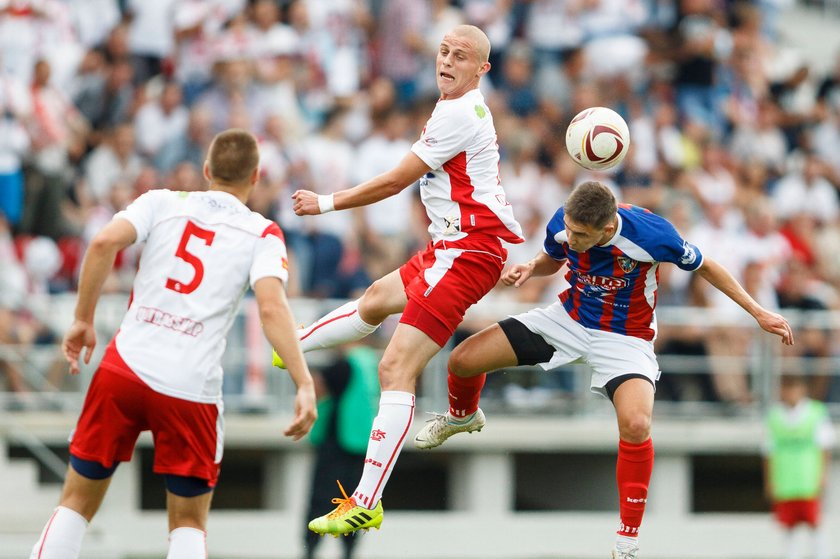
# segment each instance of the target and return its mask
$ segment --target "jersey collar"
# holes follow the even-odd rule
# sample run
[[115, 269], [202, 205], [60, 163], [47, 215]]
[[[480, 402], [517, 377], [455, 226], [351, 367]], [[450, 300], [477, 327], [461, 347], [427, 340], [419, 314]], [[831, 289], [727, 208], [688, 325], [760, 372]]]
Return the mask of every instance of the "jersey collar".
[[613, 246], [616, 240], [621, 233], [623, 222], [622, 217], [620, 213], [616, 212], [617, 222], [615, 231], [612, 237], [606, 243], [599, 245], [595, 245], [599, 247], [604, 247]]

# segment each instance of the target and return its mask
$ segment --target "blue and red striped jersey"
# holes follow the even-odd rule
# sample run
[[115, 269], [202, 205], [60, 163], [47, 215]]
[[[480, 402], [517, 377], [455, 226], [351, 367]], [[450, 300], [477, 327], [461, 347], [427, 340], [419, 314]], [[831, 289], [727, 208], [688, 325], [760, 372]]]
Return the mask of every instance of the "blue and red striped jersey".
[[569, 269], [566, 278], [571, 286], [558, 296], [569, 315], [585, 327], [651, 340], [656, 336], [655, 310], [659, 277], [658, 265], [662, 262], [670, 262], [687, 271], [694, 271], [701, 266], [703, 258], [698, 248], [682, 239], [672, 224], [664, 218], [641, 207], [623, 204], [618, 207], [618, 224], [616, 233], [607, 244], [593, 247], [585, 252], [576, 252], [568, 245], [563, 216], [564, 208], [559, 208], [547, 225], [544, 251], [555, 260], [567, 260]]

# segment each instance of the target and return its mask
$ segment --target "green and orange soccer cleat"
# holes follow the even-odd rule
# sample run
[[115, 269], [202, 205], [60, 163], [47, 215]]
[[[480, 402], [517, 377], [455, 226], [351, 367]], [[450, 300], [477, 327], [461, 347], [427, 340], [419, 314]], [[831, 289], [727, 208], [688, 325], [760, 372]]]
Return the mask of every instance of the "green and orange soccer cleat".
[[345, 535], [361, 530], [367, 531], [371, 528], [380, 529], [384, 514], [381, 499], [374, 509], [367, 509], [357, 505], [354, 497], [348, 497], [342, 485], [337, 481], [343, 497], [332, 499], [332, 503], [338, 505], [333, 511], [323, 516], [314, 519], [308, 523], [309, 530], [322, 535], [329, 534], [334, 536]]

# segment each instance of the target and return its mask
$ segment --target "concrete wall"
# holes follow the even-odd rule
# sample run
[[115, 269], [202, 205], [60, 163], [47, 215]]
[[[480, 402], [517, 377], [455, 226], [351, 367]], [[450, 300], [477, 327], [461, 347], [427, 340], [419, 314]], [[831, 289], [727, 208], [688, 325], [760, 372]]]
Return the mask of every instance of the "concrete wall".
[[[571, 419], [491, 417], [483, 433], [457, 436], [428, 455], [442, 454], [449, 481], [445, 511], [389, 511], [385, 492], [386, 515], [382, 530], [362, 536], [359, 557], [369, 559], [452, 559], [606, 558], [617, 523], [613, 468], [616, 434], [613, 420], [607, 416]], [[755, 456], [758, 452], [762, 429], [756, 422], [724, 420], [684, 421], [656, 420], [654, 430], [657, 458], [642, 535], [642, 557], [649, 559], [767, 559], [780, 556], [781, 538], [768, 513], [693, 514], [691, 456]], [[211, 514], [208, 541], [211, 557], [288, 559], [301, 557], [303, 525], [312, 455], [308, 445], [281, 440], [285, 417], [235, 416], [227, 420], [228, 449], [266, 449], [266, 510], [216, 510]], [[70, 413], [0, 414], [0, 529], [0, 558], [25, 557], [58, 497], [58, 487], [45, 488], [36, 482], [32, 461], [6, 458], [5, 446], [16, 444], [9, 431], [22, 428], [51, 444], [61, 445], [76, 417]], [[166, 513], [140, 510], [140, 460], [119, 467], [105, 503], [86, 536], [84, 557], [120, 558], [132, 555], [164, 556], [166, 547]], [[559, 501], [583, 498], [591, 510], [514, 511], [516, 487], [527, 484], [527, 457], [549, 453], [581, 461], [572, 468], [558, 466], [556, 479], [543, 485], [546, 494], [565, 494]], [[840, 525], [837, 488], [833, 486], [827, 499], [826, 526]], [[320, 558], [339, 558], [338, 541], [325, 537]], [[418, 451], [408, 447], [403, 462], [411, 460]], [[151, 440], [141, 436], [140, 446], [148, 446]], [[840, 477], [840, 468], [834, 467], [834, 478]], [[568, 503], [558, 502], [558, 509], [569, 507]], [[417, 430], [422, 422], [420, 417], [412, 429]], [[399, 464], [393, 482], [399, 477]]]

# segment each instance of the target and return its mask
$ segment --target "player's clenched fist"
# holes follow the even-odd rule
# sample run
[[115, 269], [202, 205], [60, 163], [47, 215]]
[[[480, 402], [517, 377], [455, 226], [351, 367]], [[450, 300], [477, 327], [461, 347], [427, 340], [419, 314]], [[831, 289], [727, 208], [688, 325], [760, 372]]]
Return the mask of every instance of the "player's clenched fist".
[[533, 267], [528, 264], [516, 264], [505, 271], [502, 276], [502, 281], [505, 285], [519, 287], [532, 275]]
[[293, 209], [296, 214], [300, 216], [305, 215], [317, 215], [321, 213], [318, 201], [318, 195], [313, 192], [306, 190], [298, 190], [292, 194], [293, 204]]

